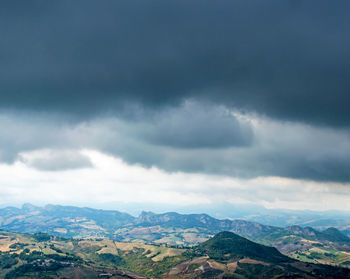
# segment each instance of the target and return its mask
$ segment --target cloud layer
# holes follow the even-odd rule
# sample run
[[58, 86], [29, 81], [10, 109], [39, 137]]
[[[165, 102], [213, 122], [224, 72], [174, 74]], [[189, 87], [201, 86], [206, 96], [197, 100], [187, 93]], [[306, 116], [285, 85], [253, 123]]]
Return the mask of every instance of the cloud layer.
[[134, 103], [155, 108], [160, 106], [177, 105], [187, 99], [204, 99], [245, 111], [254, 111], [273, 118], [332, 126], [350, 126], [349, 102], [350, 40], [348, 33], [350, 22], [348, 14], [350, 3], [345, 0], [330, 3], [324, 0], [314, 2], [288, 1], [175, 1], [98, 1], [62, 1], [49, 5], [43, 1], [38, 0], [27, 4], [16, 1], [8, 1], [1, 6], [0, 28], [2, 35], [0, 73], [1, 92], [0, 107], [47, 111], [59, 111], [72, 114], [80, 118], [108, 111], [119, 114], [126, 113], [124, 105]]
[[90, 121], [69, 123], [52, 118], [31, 115], [26, 117], [16, 115], [0, 117], [1, 124], [3, 131], [0, 143], [2, 147], [1, 160], [10, 163], [16, 161], [20, 153], [46, 149], [54, 150], [29, 159], [21, 159], [29, 166], [45, 170], [65, 169], [90, 166], [88, 160], [75, 152], [81, 149], [94, 149], [121, 158], [130, 164], [140, 164], [146, 167], [156, 166], [169, 172], [177, 171], [225, 175], [233, 177], [252, 178], [262, 176], [274, 176], [324, 181], [350, 182], [350, 176], [348, 170], [350, 166], [350, 131], [342, 129], [313, 127], [305, 124], [277, 121], [252, 115], [241, 115], [222, 106], [209, 106], [191, 102], [187, 102], [176, 109], [168, 109], [136, 121], [113, 117], [95, 119]]
[[[170, 174], [157, 168], [146, 169], [139, 165], [129, 165], [119, 159], [91, 150], [84, 150], [81, 154], [89, 158], [93, 165], [93, 169], [80, 169], [50, 172], [43, 172], [29, 168], [21, 162], [17, 162], [11, 166], [0, 164], [0, 175], [2, 183], [2, 194], [0, 198], [0, 204], [5, 204], [31, 202], [38, 204], [51, 203], [85, 205], [105, 208], [122, 203], [163, 203], [165, 208], [174, 207], [203, 205], [214, 206], [218, 204], [232, 204], [239, 205], [243, 203], [261, 205], [271, 208], [279, 208], [325, 210], [335, 209], [342, 210], [350, 210], [348, 200], [350, 196], [350, 189], [342, 184], [334, 183], [318, 183], [307, 181], [274, 177], [261, 177], [253, 179], [238, 179], [225, 176], [196, 174], [189, 174], [180, 172]], [[25, 154], [29, 158], [32, 154]]]

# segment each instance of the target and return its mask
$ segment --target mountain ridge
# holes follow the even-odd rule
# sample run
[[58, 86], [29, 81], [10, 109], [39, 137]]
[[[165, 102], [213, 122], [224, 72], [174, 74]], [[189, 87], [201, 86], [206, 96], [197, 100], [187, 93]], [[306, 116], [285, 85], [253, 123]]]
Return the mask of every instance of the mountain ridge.
[[[156, 226], [171, 227], [177, 227], [185, 229], [196, 227], [205, 228], [213, 231], [214, 233], [226, 230], [231, 231], [244, 236], [253, 238], [257, 236], [267, 235], [271, 233], [281, 233], [288, 232], [296, 235], [300, 235], [334, 241], [350, 242], [350, 238], [343, 234], [338, 230], [334, 228], [329, 228], [323, 231], [319, 231], [309, 227], [302, 227], [297, 225], [289, 226], [284, 228], [275, 226], [264, 225], [257, 222], [253, 222], [244, 220], [217, 219], [205, 213], [195, 214], [182, 214], [175, 212], [167, 212], [158, 214], [148, 211], [142, 211], [138, 218], [127, 213], [114, 210], [107, 210], [84, 207], [66, 206], [49, 204], [41, 207], [26, 203], [21, 208], [11, 207], [0, 208], [0, 227], [15, 231], [23, 225], [24, 232], [32, 232], [31, 226], [43, 231], [58, 228], [65, 225], [70, 226], [73, 222], [75, 228], [79, 227], [79, 224], [86, 222], [94, 223], [94, 229], [104, 231], [112, 236], [116, 229], [130, 227], [152, 227]], [[54, 231], [45, 231], [51, 233], [59, 233]]]

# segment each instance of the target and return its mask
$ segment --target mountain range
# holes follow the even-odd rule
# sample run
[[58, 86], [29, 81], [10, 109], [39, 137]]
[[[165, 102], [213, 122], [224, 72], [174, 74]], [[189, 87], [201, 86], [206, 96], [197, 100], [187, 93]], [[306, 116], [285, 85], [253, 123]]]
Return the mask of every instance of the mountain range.
[[294, 258], [315, 263], [338, 264], [350, 267], [350, 238], [342, 232], [334, 228], [328, 228], [322, 231], [309, 227], [302, 227], [296, 225], [285, 227], [270, 226], [244, 220], [217, 219], [205, 214], [181, 214], [174, 212], [158, 214], [144, 211], [137, 217], [114, 210], [102, 210], [69, 206], [51, 205], [40, 207], [25, 203], [22, 208], [8, 207], [0, 209], [0, 228], [7, 231], [23, 233], [32, 233], [43, 232], [60, 237], [81, 239], [106, 238], [119, 241], [164, 244], [180, 247], [190, 247], [201, 243], [223, 231], [229, 231], [261, 244], [275, 247], [284, 254]]

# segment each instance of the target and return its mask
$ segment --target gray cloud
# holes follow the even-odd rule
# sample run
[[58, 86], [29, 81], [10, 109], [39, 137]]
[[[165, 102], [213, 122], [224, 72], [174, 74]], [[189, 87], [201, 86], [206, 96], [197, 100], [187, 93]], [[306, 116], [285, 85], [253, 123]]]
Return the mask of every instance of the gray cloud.
[[55, 119], [46, 115], [41, 115], [42, 117], [29, 114], [5, 113], [3, 112], [0, 117], [0, 124], [1, 128], [0, 135], [0, 159], [1, 161], [10, 163], [16, 160], [19, 152], [35, 150], [47, 147], [52, 148], [57, 148], [70, 144], [65, 137], [60, 131], [60, 127]]
[[[177, 171], [206, 173], [248, 178], [263, 176], [277, 176], [322, 181], [350, 182], [350, 178], [348, 170], [350, 166], [350, 136], [349, 131], [330, 128], [317, 128], [302, 124], [274, 121], [270, 119], [258, 118], [248, 115], [238, 117], [228, 117], [228, 122], [222, 121], [224, 108], [217, 107], [206, 109], [206, 105], [185, 104], [177, 110], [166, 110], [157, 116], [167, 120], [168, 126], [162, 127], [162, 120], [151, 118], [145, 118], [141, 121], [133, 121], [114, 118], [101, 118], [79, 123], [58, 125], [57, 120], [47, 118], [43, 120], [34, 116], [26, 117], [16, 115], [8, 116], [1, 121], [2, 130], [0, 146], [0, 150], [5, 150], [9, 153], [8, 157], [1, 157], [2, 161], [12, 162], [17, 159], [18, 154], [40, 149], [65, 150], [95, 149], [121, 158], [129, 163], [141, 164], [148, 167], [155, 166], [170, 172]], [[200, 106], [213, 118], [217, 120], [218, 128], [210, 127], [213, 123], [209, 123], [208, 134], [214, 129], [220, 129], [215, 133], [224, 135], [224, 139], [212, 137], [202, 141], [198, 138], [197, 131], [203, 126], [198, 125], [194, 115], [201, 115]], [[48, 161], [35, 161], [31, 165], [41, 168], [46, 164], [53, 170], [57, 165], [60, 169], [79, 166], [81, 162], [79, 158], [71, 164], [67, 159], [71, 154], [65, 156], [48, 156]], [[172, 120], [176, 124], [175, 135], [171, 140], [162, 137], [159, 131], [169, 132], [165, 128], [172, 126]], [[186, 124], [196, 126], [193, 135], [191, 129], [187, 130], [183, 128]], [[248, 130], [247, 140], [244, 145], [236, 138], [245, 137]], [[192, 144], [197, 141], [202, 144], [199, 148]], [[200, 131], [205, 133], [207, 126]], [[179, 133], [184, 129], [184, 134]], [[187, 123], [183, 119], [189, 119]], [[38, 137], [39, 131], [42, 136]]]
[[152, 122], [144, 123], [142, 128], [135, 131], [139, 136], [152, 144], [167, 146], [178, 148], [223, 148], [231, 146], [246, 146], [251, 144], [253, 136], [249, 123], [239, 120], [231, 114], [228, 110], [223, 107], [214, 107], [209, 105], [205, 105], [188, 101], [179, 109], [173, 109], [162, 111], [155, 115]]
[[38, 150], [71, 150], [69, 154], [53, 153], [47, 159], [39, 158], [25, 163], [40, 169], [64, 169], [90, 166], [89, 162], [75, 153], [82, 148], [96, 149], [122, 158], [127, 162], [159, 167], [166, 170], [210, 173], [241, 177], [278, 176], [327, 181], [349, 182], [350, 152], [350, 111], [348, 107], [350, 100], [350, 36], [349, 1], [304, 1], [175, 1], [68, 1], [64, 0], [49, 4], [44, 0], [25, 1], [13, 0], [3, 2], [0, 11], [0, 29], [2, 36], [0, 47], [0, 161], [10, 163], [19, 159], [17, 154]]
[[25, 154], [24, 156], [20, 156], [20, 160], [27, 165], [33, 168], [46, 171], [58, 171], [76, 169], [84, 168], [88, 168], [92, 167], [92, 163], [88, 157], [75, 150], [43, 150], [39, 152], [35, 152], [31, 154]]
[[189, 98], [211, 101], [245, 111], [254, 111], [273, 118], [334, 126], [350, 126], [349, 102], [350, 42], [348, 32], [350, 28], [349, 1], [343, 0], [330, 3], [324, 0], [315, 2], [309, 1], [173, 1], [60, 1], [48, 4], [40, 0], [29, 2], [12, 0], [2, 3], [0, 18], [0, 29], [2, 36], [0, 51], [0, 103], [2, 108], [11, 108], [69, 113], [81, 119], [107, 111], [123, 115], [128, 112], [124, 104], [137, 103], [143, 106], [154, 108], [178, 104]]
[[254, 133], [254, 144], [244, 148], [231, 147], [223, 149], [192, 150], [174, 149], [154, 149], [144, 148], [143, 157], [136, 158], [125, 156], [126, 159], [130, 158], [131, 162], [142, 161], [149, 165], [153, 164], [170, 171], [178, 171], [201, 172], [248, 178], [262, 176], [277, 176], [322, 181], [329, 181], [350, 182], [350, 177], [348, 171], [350, 164], [350, 136], [348, 131], [339, 132], [329, 129], [318, 129], [302, 125], [276, 123], [266, 120], [253, 129]]

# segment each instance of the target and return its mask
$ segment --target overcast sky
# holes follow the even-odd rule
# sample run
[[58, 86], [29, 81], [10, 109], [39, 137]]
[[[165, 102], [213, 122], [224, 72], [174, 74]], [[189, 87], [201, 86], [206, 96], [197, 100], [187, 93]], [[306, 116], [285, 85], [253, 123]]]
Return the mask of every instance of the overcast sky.
[[331, 209], [350, 210], [350, 31], [349, 1], [301, 1], [295, 0], [209, 1], [138, 1], [134, 0], [116, 1], [67, 1], [29, 1], [11, 0], [0, 3], [0, 205], [19, 204], [23, 202], [98, 205], [115, 202], [156, 203], [186, 206], [225, 202], [235, 204], [256, 204], [274, 208], [327, 210]]

